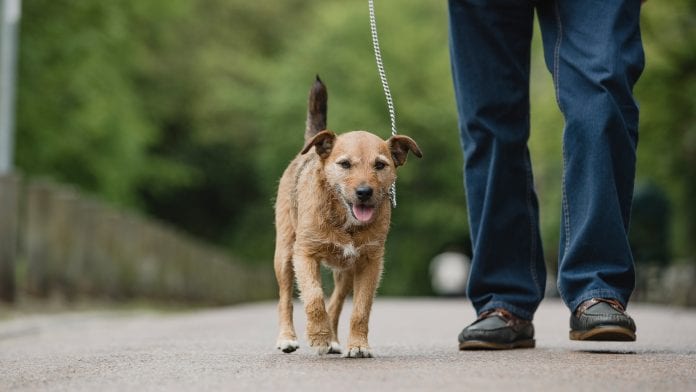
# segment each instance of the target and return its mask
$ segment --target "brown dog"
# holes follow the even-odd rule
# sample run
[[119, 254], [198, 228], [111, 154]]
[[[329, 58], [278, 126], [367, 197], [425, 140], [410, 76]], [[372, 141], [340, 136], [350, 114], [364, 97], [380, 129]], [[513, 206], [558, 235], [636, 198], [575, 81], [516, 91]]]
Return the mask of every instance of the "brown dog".
[[[280, 181], [276, 203], [276, 243], [274, 265], [279, 287], [279, 332], [277, 347], [285, 353], [293, 352], [299, 347], [293, 323], [292, 291], [295, 275], [306, 313], [308, 342], [320, 354], [341, 352], [337, 336], [338, 319], [346, 296], [353, 290], [353, 305], [346, 357], [372, 357], [367, 338], [369, 317], [374, 296], [380, 280], [383, 266], [384, 247], [390, 223], [391, 210], [389, 188], [396, 178], [396, 168], [404, 164], [409, 151], [421, 158], [421, 151], [415, 142], [407, 136], [394, 136], [386, 141], [368, 132], [356, 131], [338, 135], [326, 129], [327, 91], [318, 76], [310, 92], [304, 147], [285, 171]], [[322, 262], [333, 270], [335, 287], [326, 311], [321, 283], [320, 266]]]

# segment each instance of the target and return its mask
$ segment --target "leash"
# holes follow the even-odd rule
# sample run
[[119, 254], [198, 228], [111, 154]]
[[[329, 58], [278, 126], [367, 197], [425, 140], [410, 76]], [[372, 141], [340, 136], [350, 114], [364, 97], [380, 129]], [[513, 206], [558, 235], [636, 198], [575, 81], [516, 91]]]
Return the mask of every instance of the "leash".
[[[391, 94], [383, 64], [380, 46], [377, 33], [377, 29], [374, 6], [374, 0], [368, 0], [369, 12], [369, 17], [371, 33], [375, 59], [379, 76], [385, 96], [389, 114], [391, 127], [391, 133], [393, 137], [397, 134], [395, 110]], [[392, 208], [397, 207], [396, 196], [396, 181], [391, 186], [389, 192]]]

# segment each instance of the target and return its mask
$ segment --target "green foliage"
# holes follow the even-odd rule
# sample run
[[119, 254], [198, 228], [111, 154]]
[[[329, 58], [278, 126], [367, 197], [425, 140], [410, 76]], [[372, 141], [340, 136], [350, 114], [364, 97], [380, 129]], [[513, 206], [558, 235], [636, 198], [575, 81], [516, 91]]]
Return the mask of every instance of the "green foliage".
[[676, 256], [693, 258], [696, 253], [696, 170], [696, 74], [696, 52], [693, 47], [696, 40], [696, 3], [689, 0], [673, 0], [666, 2], [646, 2], [643, 11], [643, 33], [647, 62], [646, 70], [636, 89], [641, 106], [641, 129], [638, 156], [638, 173], [641, 180], [654, 183], [667, 192], [674, 208], [671, 245]]
[[151, 167], [165, 173], [171, 168], [146, 154], [146, 149], [158, 132], [156, 126], [147, 118], [137, 86], [137, 57], [142, 48], [134, 32], [138, 27], [138, 18], [153, 11], [136, 5], [137, 1], [105, 2], [34, 1], [24, 3], [21, 33], [17, 129], [17, 165], [28, 173], [50, 176], [63, 181], [78, 184], [113, 201], [124, 204], [137, 203], [136, 185], [140, 179], [152, 173]]
[[[366, 128], [386, 138], [390, 135], [388, 116], [373, 57], [366, 2], [321, 1], [159, 0], [78, 1], [33, 0], [23, 2], [20, 52], [17, 151], [18, 167], [31, 175], [44, 175], [81, 186], [111, 201], [142, 210], [210, 240], [255, 263], [270, 263], [273, 253], [273, 200], [278, 177], [302, 145], [307, 93], [315, 74], [320, 74], [329, 89], [329, 127], [337, 131]], [[448, 56], [446, 2], [404, 2], [385, 0], [375, 4], [384, 59], [395, 102], [399, 132], [413, 137], [423, 149], [424, 159], [413, 158], [399, 171], [398, 198], [388, 245], [383, 292], [393, 294], [429, 294], [428, 264], [431, 257], [444, 249], [470, 250], [462, 175], [462, 162]], [[695, 255], [696, 189], [696, 98], [695, 5], [688, 0], [648, 1], [644, 7], [644, 36], [648, 66], [636, 90], [642, 109], [638, 171], [639, 181], [652, 181], [666, 191], [674, 211], [672, 253], [678, 256]], [[556, 259], [560, 216], [562, 119], [556, 105], [550, 77], [543, 60], [537, 32], [532, 61], [532, 130], [530, 145], [541, 208], [541, 225], [547, 259], [552, 266]]]

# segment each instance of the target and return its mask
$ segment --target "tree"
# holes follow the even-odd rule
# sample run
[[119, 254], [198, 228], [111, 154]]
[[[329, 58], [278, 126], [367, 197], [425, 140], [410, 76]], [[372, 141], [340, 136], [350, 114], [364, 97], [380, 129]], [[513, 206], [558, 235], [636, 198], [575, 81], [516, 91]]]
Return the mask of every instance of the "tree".
[[[389, 138], [389, 120], [372, 52], [367, 5], [336, 0], [316, 1], [253, 2], [238, 0], [166, 0], [101, 2], [97, 1], [25, 0], [21, 28], [17, 133], [17, 165], [31, 176], [47, 176], [76, 185], [120, 205], [138, 209], [175, 224], [196, 235], [222, 245], [251, 262], [270, 264], [273, 252], [273, 199], [282, 170], [302, 146], [307, 91], [318, 72], [329, 88], [329, 128], [340, 132], [364, 128]], [[375, 4], [385, 65], [395, 101], [399, 131], [416, 139], [424, 153], [423, 160], [412, 159], [399, 171], [397, 207], [387, 248], [383, 292], [394, 294], [429, 294], [428, 262], [436, 253], [454, 248], [470, 253], [461, 154], [449, 62], [446, 3], [385, 0]], [[637, 182], [653, 182], [666, 191], [674, 213], [672, 254], [683, 257], [696, 255], [696, 157], [696, 98], [695, 5], [687, 0], [665, 2], [647, 2], [644, 8], [644, 37], [648, 66], [636, 90], [642, 109]], [[562, 165], [561, 153], [562, 121], [537, 35], [533, 45], [531, 99], [532, 108], [530, 148], [541, 209], [541, 228], [548, 264], [555, 265], [559, 233]]]
[[696, 181], [696, 95], [696, 51], [692, 50], [696, 37], [696, 3], [686, 0], [673, 0], [667, 3], [646, 3], [643, 10], [643, 35], [646, 52], [647, 66], [642, 79], [637, 86], [637, 93], [641, 106], [641, 126], [638, 159], [639, 178], [644, 182], [653, 182], [668, 193], [674, 212], [672, 228], [674, 235], [671, 245], [676, 256], [693, 258], [696, 253]]

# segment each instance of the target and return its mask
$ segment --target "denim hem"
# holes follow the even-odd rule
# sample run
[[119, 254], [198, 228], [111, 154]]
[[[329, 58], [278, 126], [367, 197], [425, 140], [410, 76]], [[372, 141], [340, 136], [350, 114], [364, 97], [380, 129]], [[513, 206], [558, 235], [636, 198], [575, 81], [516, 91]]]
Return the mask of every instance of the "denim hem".
[[599, 298], [614, 299], [620, 302], [625, 309], [627, 302], [616, 291], [608, 289], [596, 289], [585, 293], [573, 301], [571, 302], [565, 301], [572, 313], [577, 309], [578, 306], [584, 302], [593, 298]]
[[525, 320], [533, 320], [534, 311], [531, 312], [505, 302], [497, 301], [493, 301], [488, 303], [480, 309], [478, 310], [477, 315], [479, 315], [486, 311], [491, 310], [497, 308], [501, 308], [506, 310], [510, 312], [514, 315]]

